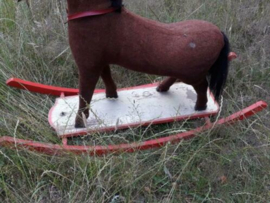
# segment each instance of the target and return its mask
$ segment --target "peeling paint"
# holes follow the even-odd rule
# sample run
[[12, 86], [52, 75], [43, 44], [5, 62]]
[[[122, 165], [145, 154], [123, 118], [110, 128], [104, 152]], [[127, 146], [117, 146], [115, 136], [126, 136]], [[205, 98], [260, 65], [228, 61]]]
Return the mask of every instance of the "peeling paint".
[[195, 47], [196, 49], [196, 44], [192, 42], [188, 44], [190, 45], [189, 46], [194, 49]]

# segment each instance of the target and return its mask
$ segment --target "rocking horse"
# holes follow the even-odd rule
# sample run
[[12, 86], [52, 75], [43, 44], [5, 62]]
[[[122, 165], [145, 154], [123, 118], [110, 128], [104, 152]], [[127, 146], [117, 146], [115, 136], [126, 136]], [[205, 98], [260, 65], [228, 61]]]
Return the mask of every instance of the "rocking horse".
[[[4, 136], [0, 137], [0, 146], [15, 148], [26, 148], [30, 150], [52, 155], [68, 152], [79, 154], [101, 155], [116, 152], [131, 152], [164, 146], [169, 143], [176, 143], [193, 137], [199, 133], [224, 124], [232, 124], [253, 115], [267, 107], [266, 102], [260, 101], [225, 118], [210, 122], [209, 116], [217, 114], [219, 110], [218, 101], [222, 93], [227, 78], [229, 61], [236, 59], [236, 54], [229, 51], [229, 42], [226, 36], [214, 25], [208, 22], [197, 20], [192, 20], [176, 23], [166, 24], [143, 18], [130, 12], [122, 6], [122, 0], [68, 0], [68, 27], [70, 47], [79, 69], [79, 89], [73, 89], [50, 86], [12, 78], [7, 81], [8, 86], [43, 94], [58, 96], [56, 103], [49, 112], [49, 122], [62, 140], [62, 145], [43, 143]], [[67, 141], [68, 137], [87, 135], [94, 131], [108, 131], [146, 125], [156, 124], [194, 118], [205, 118], [206, 124], [196, 129], [169, 136], [143, 141], [116, 145], [98, 146], [85, 146], [69, 145]], [[159, 84], [150, 84], [142, 86], [126, 88], [118, 90], [111, 76], [109, 64], [116, 64], [131, 70], [169, 77]], [[144, 118], [137, 117], [133, 114], [129, 117], [127, 113], [135, 102], [147, 107], [140, 110]], [[94, 88], [100, 76], [104, 80], [106, 89], [101, 91]], [[91, 103], [91, 115], [99, 112], [98, 118], [91, 118], [94, 123], [88, 123], [90, 101]], [[114, 101], [103, 97], [117, 98], [119, 93], [119, 98]], [[152, 114], [158, 112], [162, 109], [162, 115]], [[134, 102], [130, 102], [128, 98], [133, 96]], [[177, 81], [182, 82], [173, 84]]]
[[207, 106], [207, 89], [210, 88], [216, 100], [218, 100], [225, 84], [228, 72], [228, 65], [229, 43], [227, 37], [214, 25], [206, 21], [192, 20], [176, 23], [166, 24], [143, 18], [122, 7], [122, 0], [84, 0], [80, 1], [68, 0], [68, 23], [69, 41], [72, 52], [79, 69], [80, 80], [79, 84], [80, 94], [79, 108], [75, 123], [76, 128], [84, 127], [83, 117], [89, 118], [89, 106], [97, 81], [101, 75], [106, 87], [106, 97], [118, 98], [115, 84], [112, 78], [109, 65], [114, 64], [119, 65], [128, 69], [145, 73], [163, 76], [170, 76], [157, 87], [157, 91], [162, 92], [168, 91], [170, 87], [177, 80], [193, 86], [197, 94], [197, 101], [195, 106], [195, 110], [200, 111], [205, 110]]

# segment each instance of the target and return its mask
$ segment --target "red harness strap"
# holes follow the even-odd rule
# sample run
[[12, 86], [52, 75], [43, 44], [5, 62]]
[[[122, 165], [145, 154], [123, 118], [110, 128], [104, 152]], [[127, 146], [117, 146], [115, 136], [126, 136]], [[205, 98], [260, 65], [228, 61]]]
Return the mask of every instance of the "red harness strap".
[[68, 21], [74, 20], [77, 19], [86, 17], [93, 16], [101, 15], [113, 12], [117, 10], [119, 8], [112, 8], [114, 7], [106, 9], [101, 10], [97, 10], [89, 11], [81, 12], [69, 15], [68, 16]]

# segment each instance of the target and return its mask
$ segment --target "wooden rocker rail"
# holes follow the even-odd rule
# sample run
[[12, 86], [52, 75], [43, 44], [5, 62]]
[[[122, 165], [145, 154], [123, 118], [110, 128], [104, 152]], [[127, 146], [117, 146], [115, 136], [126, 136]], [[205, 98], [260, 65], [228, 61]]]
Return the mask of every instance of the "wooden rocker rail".
[[245, 119], [261, 111], [267, 107], [267, 103], [260, 101], [244, 109], [225, 118], [223, 118], [212, 124], [208, 119], [205, 126], [199, 127], [193, 130], [185, 132], [179, 134], [171, 135], [167, 137], [155, 139], [150, 140], [141, 142], [136, 142], [129, 144], [125, 144], [102, 146], [83, 146], [67, 145], [67, 138], [63, 138], [63, 145], [55, 144], [50, 144], [19, 139], [11, 137], [5, 136], [0, 138], [0, 146], [6, 147], [14, 149], [25, 149], [36, 152], [49, 155], [63, 155], [69, 153], [78, 154], [99, 155], [103, 155], [111, 153], [119, 153], [126, 152], [131, 153], [140, 150], [145, 150], [155, 148], [159, 148], [169, 143], [174, 144], [178, 143], [182, 140], [190, 139], [197, 135], [197, 134], [220, 126], [224, 124], [228, 125]]

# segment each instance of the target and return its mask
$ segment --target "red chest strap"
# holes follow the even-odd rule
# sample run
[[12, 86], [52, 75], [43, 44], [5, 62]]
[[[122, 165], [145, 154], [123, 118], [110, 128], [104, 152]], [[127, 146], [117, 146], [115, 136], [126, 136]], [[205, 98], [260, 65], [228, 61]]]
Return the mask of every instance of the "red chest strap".
[[107, 8], [109, 9], [97, 10], [89, 11], [81, 12], [69, 15], [68, 16], [68, 21], [74, 20], [76, 19], [88, 17], [93, 16], [101, 15], [113, 12], [117, 10], [119, 8]]

